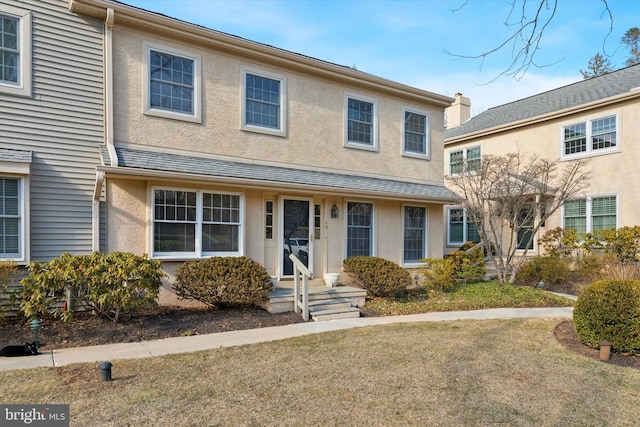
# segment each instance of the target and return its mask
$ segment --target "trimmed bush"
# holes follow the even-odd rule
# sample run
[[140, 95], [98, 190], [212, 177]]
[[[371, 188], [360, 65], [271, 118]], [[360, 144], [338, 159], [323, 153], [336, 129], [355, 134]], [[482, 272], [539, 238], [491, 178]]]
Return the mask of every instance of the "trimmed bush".
[[271, 278], [265, 268], [257, 262], [245, 257], [213, 257], [202, 260], [185, 262], [176, 271], [176, 281], [173, 286], [176, 293], [179, 298], [198, 301], [214, 308], [221, 306], [248, 305], [262, 306], [267, 300], [269, 292], [272, 288]]
[[37, 314], [58, 317], [65, 321], [73, 320], [73, 308], [63, 303], [68, 292], [75, 296], [80, 304], [115, 322], [149, 305], [155, 306], [163, 274], [160, 261], [148, 259], [146, 255], [140, 256], [123, 252], [102, 253], [95, 252], [90, 255], [71, 255], [66, 253], [46, 263], [32, 261], [28, 266], [29, 274], [22, 279], [20, 295], [20, 312], [29, 319]]
[[516, 280], [518, 284], [530, 285], [534, 285], [542, 281], [549, 284], [559, 284], [566, 283], [572, 274], [568, 263], [563, 259], [557, 257], [537, 256], [528, 260], [521, 265], [517, 271]]
[[612, 351], [640, 355], [640, 282], [627, 280], [603, 280], [594, 283], [587, 287], [579, 297], [574, 307], [573, 320], [576, 331], [582, 342], [593, 348], [598, 348], [601, 341], [606, 340], [612, 343]]
[[428, 290], [443, 291], [446, 292], [452, 290], [455, 284], [455, 267], [453, 259], [449, 258], [430, 258], [422, 260], [426, 264], [420, 268], [419, 273], [424, 278], [423, 287]]
[[343, 261], [344, 271], [352, 277], [357, 285], [367, 290], [370, 295], [374, 297], [383, 297], [394, 296], [406, 290], [413, 283], [409, 272], [391, 261], [379, 257], [357, 256], [348, 258]]

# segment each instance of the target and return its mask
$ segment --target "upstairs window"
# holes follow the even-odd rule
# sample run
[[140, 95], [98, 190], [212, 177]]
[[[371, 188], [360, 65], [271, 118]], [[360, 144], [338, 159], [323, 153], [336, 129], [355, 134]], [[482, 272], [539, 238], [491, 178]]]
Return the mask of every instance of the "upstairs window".
[[286, 117], [285, 78], [273, 74], [255, 70], [245, 69], [243, 73], [244, 77], [243, 87], [242, 124], [242, 129], [245, 130], [258, 132], [281, 136], [286, 136]]
[[354, 148], [358, 148], [372, 150], [377, 150], [376, 119], [376, 101], [362, 97], [347, 96], [346, 101], [346, 137], [345, 146]]
[[612, 116], [570, 125], [563, 127], [563, 141], [562, 152], [564, 157], [568, 157], [576, 155], [585, 155], [614, 150], [617, 149], [617, 133], [616, 116]]
[[449, 153], [449, 174], [452, 175], [460, 174], [464, 172], [468, 172], [479, 171], [481, 167], [481, 146], [476, 146], [455, 151]]
[[404, 117], [403, 148], [403, 154], [407, 156], [423, 158], [428, 158], [429, 154], [429, 123], [427, 114], [408, 110], [404, 110]]
[[143, 92], [145, 107], [145, 114], [187, 121], [201, 122], [200, 67], [200, 56], [145, 43], [145, 76], [147, 80]]
[[26, 10], [0, 4], [0, 93], [5, 93], [24, 96], [31, 96], [31, 13]]

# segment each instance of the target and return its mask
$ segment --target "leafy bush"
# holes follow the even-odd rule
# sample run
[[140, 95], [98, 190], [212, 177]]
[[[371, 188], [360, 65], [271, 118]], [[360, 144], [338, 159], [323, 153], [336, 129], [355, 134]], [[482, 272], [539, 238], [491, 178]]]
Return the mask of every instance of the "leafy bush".
[[185, 299], [196, 300], [214, 308], [223, 305], [253, 305], [260, 306], [268, 300], [268, 293], [272, 288], [271, 278], [265, 268], [257, 262], [245, 257], [213, 257], [202, 260], [185, 262], [176, 271], [176, 281], [173, 286], [178, 297]]
[[519, 267], [516, 278], [517, 284], [535, 285], [541, 281], [545, 283], [554, 284], [566, 283], [572, 274], [568, 262], [561, 258], [546, 256], [537, 256], [526, 261]]
[[359, 256], [346, 258], [343, 262], [344, 271], [350, 275], [360, 287], [367, 290], [374, 297], [385, 297], [398, 295], [412, 285], [412, 280], [409, 272], [391, 261], [379, 257]]
[[579, 297], [574, 308], [573, 319], [575, 328], [580, 340], [592, 348], [598, 348], [601, 341], [606, 340], [612, 343], [612, 347], [614, 351], [640, 355], [640, 282], [625, 280], [603, 280], [594, 283], [587, 287]]
[[160, 268], [160, 261], [148, 259], [146, 255], [140, 256], [123, 252], [104, 253], [95, 252], [90, 255], [71, 255], [66, 253], [46, 263], [34, 261], [28, 265], [29, 274], [22, 279], [20, 312], [29, 318], [39, 314], [46, 316], [50, 314], [65, 321], [73, 320], [73, 310], [62, 302], [70, 292], [81, 304], [93, 310], [98, 314], [117, 322], [123, 316], [127, 316], [149, 305], [155, 305], [161, 283], [161, 279], [164, 275]]
[[0, 261], [0, 318], [2, 317], [14, 307], [15, 301], [15, 296], [16, 292], [10, 289], [10, 285], [18, 277], [18, 265], [13, 261]]
[[453, 260], [450, 258], [443, 258], [439, 259], [435, 258], [421, 260], [426, 264], [420, 268], [419, 272], [424, 278], [423, 285], [427, 290], [446, 291], [452, 290], [455, 284], [454, 277], [455, 266]]
[[567, 258], [571, 257], [575, 249], [579, 247], [579, 242], [580, 240], [576, 228], [566, 228], [556, 227], [545, 232], [538, 242], [544, 249], [547, 256], [554, 257]]
[[640, 251], [640, 226], [634, 226], [632, 227], [622, 227], [618, 229], [597, 230], [592, 233], [585, 233], [582, 247], [590, 253], [600, 249], [604, 250], [605, 253], [616, 255], [621, 262], [637, 262]]

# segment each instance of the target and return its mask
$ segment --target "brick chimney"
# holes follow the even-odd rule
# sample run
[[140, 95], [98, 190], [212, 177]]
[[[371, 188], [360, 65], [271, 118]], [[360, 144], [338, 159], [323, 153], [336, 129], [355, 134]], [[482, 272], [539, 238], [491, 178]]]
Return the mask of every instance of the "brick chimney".
[[448, 129], [454, 128], [469, 120], [471, 112], [471, 102], [469, 98], [465, 97], [460, 93], [456, 93], [454, 102], [446, 109], [447, 119], [447, 125], [446, 125]]

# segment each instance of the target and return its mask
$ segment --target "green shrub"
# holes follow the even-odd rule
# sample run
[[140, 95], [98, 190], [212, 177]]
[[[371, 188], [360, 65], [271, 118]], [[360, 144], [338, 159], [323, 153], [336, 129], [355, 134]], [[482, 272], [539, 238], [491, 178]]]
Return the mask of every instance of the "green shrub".
[[257, 262], [245, 257], [213, 257], [202, 260], [185, 262], [176, 271], [176, 279], [174, 286], [177, 296], [183, 299], [196, 300], [214, 308], [219, 306], [248, 305], [260, 306], [267, 301], [269, 292], [272, 288], [271, 278], [265, 268]]
[[409, 272], [391, 261], [379, 257], [357, 256], [348, 258], [343, 261], [344, 271], [348, 273], [355, 281], [359, 286], [366, 290], [372, 297], [385, 297], [398, 295], [412, 285], [412, 280]]
[[587, 252], [592, 253], [599, 249], [604, 250], [605, 253], [617, 256], [619, 261], [624, 262], [637, 262], [640, 251], [640, 226], [626, 227], [627, 226], [616, 229], [597, 230], [592, 233], [585, 233], [582, 246]]
[[612, 351], [634, 354], [640, 354], [640, 282], [624, 280], [603, 280], [594, 283], [587, 287], [579, 297], [574, 308], [573, 319], [576, 332], [582, 342], [593, 348], [598, 348], [601, 341], [605, 340], [612, 343]]
[[571, 257], [575, 249], [578, 248], [580, 239], [575, 228], [566, 228], [556, 227], [545, 232], [538, 242], [544, 249], [547, 256], [554, 257], [567, 258]]
[[454, 277], [454, 272], [455, 268], [453, 260], [450, 258], [428, 258], [428, 259], [421, 260], [426, 264], [420, 268], [419, 271], [423, 278], [423, 287], [428, 290], [445, 291], [450, 291], [455, 284]]
[[36, 315], [52, 315], [66, 321], [73, 320], [73, 309], [63, 303], [68, 293], [74, 295], [80, 305], [95, 311], [99, 315], [110, 319], [115, 322], [148, 305], [155, 305], [161, 283], [161, 279], [164, 275], [160, 268], [160, 261], [148, 259], [146, 255], [140, 256], [123, 252], [104, 253], [95, 252], [90, 255], [71, 255], [66, 253], [46, 263], [32, 261], [28, 266], [29, 274], [22, 279], [20, 310], [28, 319]]
[[477, 280], [482, 278], [486, 272], [483, 250], [471, 242], [466, 242], [460, 249], [445, 256], [446, 259], [451, 259], [453, 266], [453, 278], [455, 282], [462, 282], [466, 283], [469, 280]]
[[516, 279], [517, 283], [523, 285], [535, 285], [541, 281], [550, 284], [559, 284], [566, 283], [572, 274], [568, 262], [561, 258], [555, 257], [537, 256], [524, 262], [519, 268], [517, 272]]

